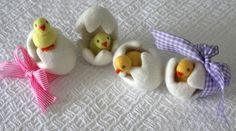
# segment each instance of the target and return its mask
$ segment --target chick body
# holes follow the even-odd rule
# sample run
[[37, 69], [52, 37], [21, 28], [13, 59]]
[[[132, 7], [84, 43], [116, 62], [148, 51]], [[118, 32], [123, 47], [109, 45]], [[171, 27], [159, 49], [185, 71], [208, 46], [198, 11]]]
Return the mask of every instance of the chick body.
[[138, 51], [131, 51], [126, 54], [130, 59], [132, 62], [132, 66], [141, 66], [141, 53]]
[[124, 55], [118, 56], [115, 60], [115, 69], [117, 74], [119, 74], [121, 72], [125, 73], [126, 75], [130, 75], [130, 71], [132, 67], [142, 66], [141, 65], [141, 52], [137, 51], [130, 51]]
[[97, 33], [92, 39], [90, 43], [90, 48], [95, 55], [97, 55], [100, 51], [106, 49], [104, 50], [109, 50], [111, 49], [111, 45], [112, 39], [111, 41], [111, 36], [106, 33], [102, 32], [101, 33]]
[[41, 49], [49, 47], [55, 44], [56, 44], [56, 40], [57, 36], [53, 29], [51, 27], [48, 21], [44, 18], [39, 18], [37, 19], [36, 19], [33, 26], [34, 26], [33, 38], [32, 38], [34, 43], [37, 48], [41, 48]]
[[39, 35], [36, 33], [33, 34], [33, 42], [34, 42], [36, 47], [41, 48], [45, 48], [50, 46], [54, 44], [56, 44], [56, 35], [54, 31], [49, 32], [48, 34], [44, 35]]

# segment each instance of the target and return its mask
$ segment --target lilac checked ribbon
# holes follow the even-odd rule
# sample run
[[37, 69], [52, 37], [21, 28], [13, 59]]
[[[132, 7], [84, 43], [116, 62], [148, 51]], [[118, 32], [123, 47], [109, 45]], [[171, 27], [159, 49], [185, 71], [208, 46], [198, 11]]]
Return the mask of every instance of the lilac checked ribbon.
[[195, 45], [191, 43], [191, 42], [187, 40], [170, 34], [156, 30], [152, 30], [151, 32], [152, 34], [155, 39], [155, 44], [158, 49], [178, 53], [184, 56], [197, 61], [203, 64], [207, 73], [206, 74], [205, 86], [201, 93], [199, 97], [204, 97], [209, 96], [216, 93], [220, 91], [221, 93], [221, 97], [218, 108], [217, 113], [218, 116], [225, 117], [224, 110], [224, 88], [228, 86], [230, 82], [231, 77], [230, 68], [227, 64], [223, 63], [215, 62], [211, 61], [212, 57], [219, 54], [218, 46], [213, 45], [201, 44], [197, 44]]

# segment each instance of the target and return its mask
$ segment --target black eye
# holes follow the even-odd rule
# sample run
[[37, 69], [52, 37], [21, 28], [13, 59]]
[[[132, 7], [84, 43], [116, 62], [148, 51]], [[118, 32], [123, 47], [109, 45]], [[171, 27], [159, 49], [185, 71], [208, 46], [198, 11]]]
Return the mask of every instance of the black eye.
[[97, 43], [99, 43], [99, 40], [97, 40]]
[[188, 73], [190, 70], [190, 68], [187, 68]]
[[122, 68], [123, 69], [125, 69], [127, 67], [123, 65]]
[[37, 24], [35, 24], [35, 27], [37, 27]]
[[107, 37], [108, 40], [111, 38]]
[[46, 22], [47, 23], [48, 23], [47, 19]]

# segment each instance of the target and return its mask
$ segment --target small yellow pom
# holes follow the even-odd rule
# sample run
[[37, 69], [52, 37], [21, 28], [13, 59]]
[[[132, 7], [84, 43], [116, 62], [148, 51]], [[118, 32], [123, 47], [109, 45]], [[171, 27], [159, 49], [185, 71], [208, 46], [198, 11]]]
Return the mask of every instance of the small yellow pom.
[[37, 18], [34, 22], [33, 26], [34, 28], [32, 39], [36, 47], [41, 48], [41, 49], [44, 48], [50, 47], [56, 44], [56, 40], [57, 36], [53, 29], [51, 27], [48, 21], [44, 18]]
[[191, 74], [194, 68], [194, 64], [191, 60], [187, 59], [181, 59], [176, 68], [176, 80], [179, 82], [186, 82], [188, 78]]
[[129, 58], [130, 58], [132, 62], [132, 66], [141, 66], [141, 53], [138, 51], [131, 51], [126, 54]]
[[115, 65], [116, 73], [119, 74], [121, 72], [128, 74], [129, 74], [130, 71], [132, 67], [139, 66], [141, 66], [141, 52], [137, 51], [129, 51], [127, 54], [119, 56], [115, 59]]
[[106, 33], [102, 32], [98, 33], [92, 38], [92, 39], [90, 43], [90, 49], [96, 54], [98, 54], [100, 51], [105, 49], [106, 50], [110, 50], [111, 48], [112, 40], [111, 36]]

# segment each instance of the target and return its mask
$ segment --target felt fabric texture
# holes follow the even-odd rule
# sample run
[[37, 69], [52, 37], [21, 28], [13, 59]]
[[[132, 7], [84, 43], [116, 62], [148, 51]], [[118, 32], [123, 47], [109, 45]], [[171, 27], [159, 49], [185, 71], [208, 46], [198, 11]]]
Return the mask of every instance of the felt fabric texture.
[[145, 48], [140, 42], [136, 41], [130, 41], [126, 43], [125, 43], [118, 48], [114, 55], [113, 60], [113, 65], [115, 69], [115, 59], [119, 56], [125, 54], [126, 54], [127, 50], [136, 50], [141, 51], [141, 60], [142, 64], [141, 67], [133, 67], [130, 71], [130, 73], [132, 77], [128, 76], [124, 76], [119, 75], [124, 81], [135, 88], [148, 90], [152, 90], [156, 88], [162, 83], [164, 74], [164, 70], [161, 59], [157, 53], [156, 52], [156, 51], [150, 48]]
[[[112, 60], [113, 54], [112, 54], [118, 46], [118, 32], [117, 23], [115, 19], [109, 11], [105, 8], [98, 6], [94, 6], [89, 8], [79, 17], [79, 18], [76, 23], [75, 31], [77, 32], [81, 35], [82, 39], [78, 40], [77, 43], [81, 49], [82, 55], [86, 61], [93, 65], [95, 65], [100, 66], [109, 64]], [[89, 49], [89, 45], [91, 40], [94, 36], [95, 34], [100, 32], [104, 32], [110, 35], [112, 39], [112, 47], [111, 51], [104, 50], [100, 51], [97, 55], [94, 55], [93, 52]]]
[[204, 88], [205, 80], [205, 70], [202, 64], [201, 63], [195, 62], [194, 70], [193, 71], [189, 77], [188, 76], [187, 82], [176, 82], [175, 79], [175, 75], [176, 67], [178, 63], [178, 60], [175, 58], [171, 58], [168, 62], [166, 66], [165, 76], [165, 80], [166, 86], [168, 90], [171, 94], [177, 98], [181, 99], [185, 100], [183, 99], [197, 98], [200, 94], [199, 92], [195, 93], [196, 89], [198, 89], [202, 90]]
[[73, 44], [73, 42], [67, 39], [58, 29], [54, 28], [53, 29], [57, 34], [56, 45], [55, 49], [50, 50], [46, 51], [42, 51], [41, 49], [36, 47], [33, 42], [32, 37], [33, 32], [32, 30], [28, 36], [27, 43], [27, 50], [30, 56], [36, 61], [39, 68], [45, 69], [50, 73], [56, 74], [59, 75], [64, 75], [70, 73], [76, 64], [77, 56], [77, 46]]

